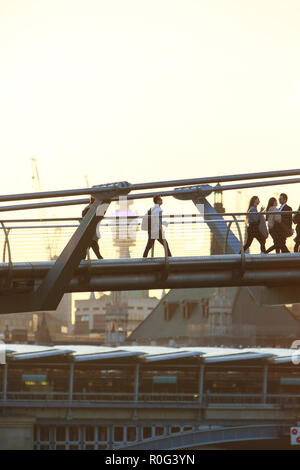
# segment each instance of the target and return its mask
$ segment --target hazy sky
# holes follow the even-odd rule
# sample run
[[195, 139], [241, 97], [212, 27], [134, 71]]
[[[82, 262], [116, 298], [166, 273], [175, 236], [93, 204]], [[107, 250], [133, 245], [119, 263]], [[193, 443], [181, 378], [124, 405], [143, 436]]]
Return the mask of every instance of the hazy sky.
[[[193, 177], [275, 169], [299, 168], [300, 146], [300, 4], [298, 0], [39, 0], [0, 0], [0, 116], [1, 194], [32, 190], [30, 158], [36, 154], [43, 188], [47, 190], [86, 186], [84, 175], [88, 175], [90, 184], [127, 180], [133, 182]], [[293, 204], [298, 203], [296, 187], [285, 188], [290, 192]]]

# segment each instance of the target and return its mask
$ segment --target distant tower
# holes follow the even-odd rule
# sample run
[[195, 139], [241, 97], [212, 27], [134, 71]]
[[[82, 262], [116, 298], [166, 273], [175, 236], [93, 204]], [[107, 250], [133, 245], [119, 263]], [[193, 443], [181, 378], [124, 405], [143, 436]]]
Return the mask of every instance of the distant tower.
[[107, 308], [105, 317], [106, 329], [106, 336], [105, 341], [107, 345], [116, 346], [125, 341], [127, 336], [128, 310], [128, 306], [125, 304], [120, 302], [120, 293], [114, 292], [112, 296], [112, 302]]
[[[221, 190], [217, 190], [214, 194], [214, 209], [219, 213], [225, 213], [225, 209], [223, 205], [223, 194]], [[223, 254], [224, 252], [223, 246], [221, 246], [215, 235], [211, 232], [211, 253], [212, 255]]]
[[229, 296], [227, 296], [226, 292], [226, 288], [217, 288], [213, 294], [209, 299], [209, 322], [213, 327], [218, 326], [223, 326], [231, 325], [232, 321], [232, 301]]
[[128, 217], [137, 216], [137, 212], [130, 210], [130, 206], [134, 203], [125, 199], [126, 200], [119, 202], [119, 206], [116, 211], [114, 215], [116, 218], [116, 227], [113, 227], [113, 245], [118, 248], [119, 254], [119, 258], [130, 258], [130, 248], [136, 245], [136, 237], [137, 225], [135, 225], [136, 221], [137, 220], [129, 218], [126, 220], [118, 219], [118, 217]]
[[39, 345], [53, 345], [52, 340], [50, 335], [48, 326], [47, 321], [47, 314], [44, 312], [38, 316], [38, 329], [35, 335], [35, 343]]

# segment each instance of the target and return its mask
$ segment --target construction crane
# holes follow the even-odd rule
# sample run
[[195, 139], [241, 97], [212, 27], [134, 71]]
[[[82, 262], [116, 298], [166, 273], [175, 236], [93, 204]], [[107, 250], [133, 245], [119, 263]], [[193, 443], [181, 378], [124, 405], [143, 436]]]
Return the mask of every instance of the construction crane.
[[[49, 260], [53, 260], [57, 258], [56, 250], [52, 242], [61, 232], [61, 228], [58, 227], [54, 229], [52, 240], [50, 238], [49, 230], [45, 228], [45, 234], [46, 248], [48, 255]], [[41, 192], [42, 188], [40, 180], [38, 166], [36, 156], [31, 157], [32, 175], [32, 188], [36, 191]], [[40, 209], [41, 220], [46, 218], [46, 213], [44, 208]]]

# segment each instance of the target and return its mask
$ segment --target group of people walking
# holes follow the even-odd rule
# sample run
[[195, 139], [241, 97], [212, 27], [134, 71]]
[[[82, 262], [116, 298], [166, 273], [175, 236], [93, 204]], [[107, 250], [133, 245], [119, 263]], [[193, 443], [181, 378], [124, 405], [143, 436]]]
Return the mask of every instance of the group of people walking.
[[[244, 251], [248, 250], [255, 238], [260, 244], [262, 253], [269, 253], [274, 250], [278, 253], [288, 253], [289, 251], [286, 245], [287, 238], [293, 235], [292, 223], [296, 224], [296, 234], [294, 252], [298, 252], [300, 244], [300, 213], [292, 214], [292, 209], [287, 203], [288, 197], [285, 193], [281, 193], [279, 197], [280, 208], [278, 207], [276, 197], [270, 197], [266, 210], [263, 205], [258, 213], [258, 207], [260, 201], [258, 196], [253, 196], [250, 200], [247, 215], [247, 240], [244, 246]], [[266, 250], [265, 244], [269, 233], [273, 240], [273, 245]], [[266, 220], [268, 226], [266, 228]]]
[[[279, 199], [280, 207], [278, 207], [276, 198], [271, 196], [266, 209], [262, 206], [259, 212], [258, 208], [260, 201], [258, 196], [253, 196], [250, 200], [246, 218], [247, 222], [247, 240], [244, 246], [244, 251], [248, 250], [255, 238], [260, 244], [262, 253], [269, 253], [274, 250], [278, 253], [288, 253], [289, 251], [286, 245], [287, 238], [293, 235], [292, 223], [296, 224], [296, 234], [294, 252], [298, 252], [300, 245], [300, 212], [292, 216], [292, 209], [287, 203], [288, 197], [285, 193], [281, 193]], [[142, 229], [148, 232], [148, 240], [143, 255], [144, 259], [147, 257], [156, 240], [166, 248], [169, 257], [172, 256], [168, 243], [164, 236], [163, 227], [167, 222], [162, 222], [162, 211], [161, 206], [163, 202], [161, 196], [155, 196], [153, 199], [154, 205], [143, 218]], [[99, 249], [98, 240], [100, 235], [95, 234], [90, 243], [90, 245], [98, 259], [103, 259]], [[273, 245], [267, 249], [265, 246], [269, 233], [273, 240]], [[91, 197], [90, 204], [83, 210], [82, 214], [83, 218], [87, 213], [95, 199]], [[300, 211], [300, 205], [298, 210]]]
[[[156, 239], [160, 243], [165, 247], [167, 251], [168, 257], [172, 256], [168, 243], [164, 236], [163, 230], [163, 226], [168, 224], [162, 221], [162, 211], [161, 206], [163, 202], [162, 197], [158, 195], [153, 198], [154, 205], [147, 213], [144, 218], [142, 225], [142, 230], [146, 230], [148, 233], [148, 240], [143, 254], [143, 258], [147, 258], [149, 252], [154, 245]], [[100, 234], [95, 233], [88, 247], [92, 249], [98, 259], [104, 259], [100, 253], [98, 242]], [[95, 200], [95, 198], [91, 196], [90, 200], [90, 204], [82, 211], [82, 217], [84, 217], [87, 213]], [[87, 255], [87, 251], [84, 251], [83, 260]]]

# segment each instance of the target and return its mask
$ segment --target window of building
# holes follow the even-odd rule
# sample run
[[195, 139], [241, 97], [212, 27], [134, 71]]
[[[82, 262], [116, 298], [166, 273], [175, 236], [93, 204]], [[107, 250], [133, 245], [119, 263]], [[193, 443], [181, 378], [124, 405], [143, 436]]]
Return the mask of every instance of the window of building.
[[124, 428], [120, 426], [114, 428], [114, 441], [116, 442], [120, 442], [124, 440]]
[[98, 440], [101, 441], [106, 441], [107, 439], [107, 428], [104, 426], [99, 426], [98, 429]]
[[143, 439], [151, 438], [152, 436], [152, 427], [148, 426], [144, 427], [143, 428]]
[[62, 426], [58, 426], [56, 429], [56, 441], [65, 441], [66, 439], [66, 428]]
[[171, 433], [176, 433], [180, 432], [180, 427], [178, 426], [173, 427], [171, 429]]
[[94, 441], [94, 434], [95, 428], [91, 426], [87, 426], [85, 429], [85, 439], [87, 442], [92, 441]]
[[197, 302], [195, 302], [184, 300], [183, 303], [183, 315], [184, 319], [189, 319], [191, 316], [193, 312], [197, 305]]
[[155, 429], [155, 434], [156, 436], [160, 436], [164, 435], [164, 427], [162, 426], [157, 426]]
[[193, 427], [192, 429], [192, 426], [185, 426], [183, 429], [183, 431], [187, 432], [188, 431], [192, 431]]
[[130, 442], [136, 441], [136, 427], [130, 426], [131, 427], [127, 427], [127, 441]]
[[81, 322], [88, 322], [89, 320], [89, 316], [85, 315], [82, 316], [77, 319]]
[[40, 429], [40, 441], [49, 441], [50, 437], [50, 429], [49, 427], [41, 426]]
[[79, 436], [78, 432], [79, 428], [74, 426], [70, 426], [72, 427], [69, 427], [69, 441], [78, 441], [79, 437]]
[[171, 320], [179, 305], [179, 303], [177, 302], [165, 302], [164, 305], [164, 317], [166, 321], [167, 321]]

